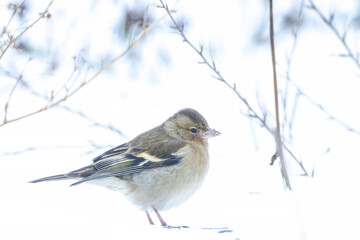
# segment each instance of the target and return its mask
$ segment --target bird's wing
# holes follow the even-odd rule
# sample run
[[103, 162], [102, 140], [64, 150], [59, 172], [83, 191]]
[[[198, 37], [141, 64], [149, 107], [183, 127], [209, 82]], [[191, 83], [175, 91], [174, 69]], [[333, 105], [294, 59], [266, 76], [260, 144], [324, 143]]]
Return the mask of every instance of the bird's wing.
[[162, 139], [155, 142], [151, 142], [151, 144], [135, 144], [127, 143], [114, 148], [95, 158], [92, 166], [95, 170], [94, 173], [73, 184], [76, 185], [86, 181], [102, 178], [117, 176], [122, 176], [139, 173], [146, 169], [170, 166], [178, 164], [184, 156], [179, 154], [179, 150], [187, 145], [182, 141], [174, 139]]
[[119, 155], [126, 152], [129, 149], [128, 144], [129, 143], [125, 143], [121, 145], [120, 145], [109, 150], [100, 155], [93, 159], [94, 164], [95, 163], [102, 160], [111, 158], [111, 157]]

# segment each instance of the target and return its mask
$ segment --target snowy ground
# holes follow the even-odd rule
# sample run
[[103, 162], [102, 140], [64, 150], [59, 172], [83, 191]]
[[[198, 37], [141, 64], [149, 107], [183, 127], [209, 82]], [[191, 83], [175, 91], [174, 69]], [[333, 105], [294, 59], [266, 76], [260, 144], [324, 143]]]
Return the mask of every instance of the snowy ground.
[[[310, 239], [360, 239], [359, 136], [346, 130], [334, 121], [330, 121], [317, 108], [302, 99], [297, 107], [292, 144], [296, 153], [310, 172], [315, 169], [315, 177], [299, 177], [301, 171], [290, 157], [288, 161], [293, 192], [284, 192], [278, 164], [268, 166], [275, 149], [272, 137], [263, 129], [243, 115], [246, 110], [234, 94], [221, 83], [213, 79], [207, 68], [197, 63], [199, 59], [167, 26], [168, 21], [139, 48], [145, 57], [137, 68], [137, 73], [131, 72], [131, 64], [124, 59], [65, 103], [75, 109], [79, 109], [98, 122], [110, 123], [123, 131], [127, 139], [115, 133], [92, 125], [92, 123], [62, 109], [56, 108], [0, 128], [0, 239], [210, 239]], [[188, 201], [177, 208], [161, 213], [169, 225], [190, 227], [181, 229], [164, 229], [160, 225], [150, 226], [144, 213], [132, 206], [121, 194], [86, 184], [70, 188], [71, 181], [31, 184], [26, 182], [42, 177], [67, 172], [89, 164], [91, 160], [109, 147], [118, 145], [155, 126], [183, 107], [193, 107], [205, 116], [211, 126], [223, 134], [210, 140], [211, 167], [203, 188]], [[199, 0], [198, 5], [179, 4], [178, 9], [193, 19], [200, 10], [205, 16], [191, 22], [189, 32], [192, 39], [214, 49], [214, 56], [223, 76], [238, 87], [251, 103], [257, 106], [257, 91], [261, 94], [262, 104], [271, 111], [273, 102], [270, 57], [267, 48], [249, 49], [244, 37], [261, 11], [248, 1], [248, 8], [240, 5], [219, 7], [216, 3], [209, 3], [205, 12]], [[360, 129], [360, 117], [357, 110], [360, 99], [358, 70], [346, 59], [329, 56], [344, 50], [330, 32], [303, 31], [299, 41], [291, 76], [306, 92], [337, 116], [355, 128]], [[79, 42], [71, 43], [69, 35], [60, 35], [55, 44], [60, 44], [67, 65], [54, 76], [38, 77], [43, 72], [35, 58], [33, 68], [24, 79], [35, 79], [33, 85], [37, 90], [57, 79], [67, 79], [73, 56], [81, 48], [82, 40], [87, 37], [92, 40], [89, 58], [109, 46], [108, 42], [96, 45], [95, 38], [87, 30], [87, 13], [82, 21], [72, 21], [65, 17], [78, 12], [75, 8], [67, 9], [69, 2], [54, 1], [54, 9], [65, 9], [69, 11], [53, 11], [51, 30], [56, 29], [61, 32], [66, 24], [79, 24], [85, 32], [74, 30], [70, 35]], [[14, 95], [10, 117], [30, 110], [41, 104], [41, 100], [26, 95], [26, 89], [19, 89], [19, 95]], [[290, 41], [284, 40], [278, 45], [279, 75], [284, 75], [284, 60]], [[114, 18], [115, 11], [110, 3], [105, 5], [106, 15], [99, 7], [97, 14], [107, 20], [104, 15]], [[4, 102], [12, 79], [5, 78], [1, 89], [0, 100]], [[169, 64], [164, 64], [155, 57], [159, 47], [169, 56]], [[10, 55], [2, 66], [21, 69], [23, 62], [14, 65]], [[241, 23], [238, 28], [226, 28], [229, 21]], [[226, 13], [221, 19], [209, 17], [218, 11]], [[105, 147], [86, 154], [94, 148], [88, 141]], [[121, 51], [124, 46], [114, 46], [114, 52]], [[35, 32], [42, 36], [44, 29], [40, 27]], [[98, 24], [94, 28], [98, 30], [105, 25]]]

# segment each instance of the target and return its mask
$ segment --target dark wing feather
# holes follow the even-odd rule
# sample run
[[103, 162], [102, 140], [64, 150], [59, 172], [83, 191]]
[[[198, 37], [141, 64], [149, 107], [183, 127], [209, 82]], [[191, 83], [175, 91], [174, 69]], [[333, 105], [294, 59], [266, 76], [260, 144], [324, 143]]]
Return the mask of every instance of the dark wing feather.
[[95, 158], [92, 165], [91, 165], [95, 171], [92, 174], [73, 184], [76, 185], [86, 181], [97, 179], [117, 176], [118, 177], [139, 173], [146, 169], [169, 166], [175, 165], [179, 163], [183, 157], [175, 153], [180, 149], [187, 145], [182, 141], [171, 138], [167, 136], [162, 136], [157, 139], [151, 139], [153, 142], [146, 141], [146, 136], [141, 142], [137, 137], [133, 141], [119, 146], [112, 149]]
[[115, 155], [119, 155], [126, 152], [128, 149], [127, 143], [120, 145], [109, 150], [100, 155], [93, 159], [93, 161], [94, 163], [101, 160]]

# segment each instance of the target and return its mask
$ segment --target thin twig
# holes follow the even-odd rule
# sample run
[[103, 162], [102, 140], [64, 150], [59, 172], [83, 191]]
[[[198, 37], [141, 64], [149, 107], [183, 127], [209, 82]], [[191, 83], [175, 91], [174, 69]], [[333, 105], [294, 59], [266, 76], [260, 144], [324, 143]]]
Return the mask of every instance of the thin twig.
[[295, 87], [297, 91], [299, 96], [302, 96], [313, 105], [317, 107], [320, 111], [324, 113], [328, 119], [334, 121], [345, 128], [347, 131], [352, 132], [356, 134], [360, 135], [360, 131], [352, 127], [348, 124], [343, 121], [329, 112], [324, 106], [317, 102], [304, 92], [303, 91], [297, 84], [290, 79], [290, 83]]
[[56, 145], [58, 146], [51, 146], [33, 147], [29, 147], [22, 149], [14, 151], [9, 151], [0, 153], [0, 157], [1, 156], [18, 155], [27, 153], [28, 152], [43, 150], [47, 150], [62, 149], [67, 149], [74, 148], [85, 147], [87, 146], [78, 145], [80, 146], [70, 145], [60, 145], [62, 146]]
[[[291, 50], [289, 55], [287, 58], [286, 80], [286, 85], [285, 89], [288, 89], [288, 85], [291, 84], [295, 87], [297, 93], [295, 97], [291, 119], [290, 119], [288, 124], [289, 132], [289, 138], [292, 139], [292, 128], [294, 116], [296, 110], [296, 106], [299, 100], [299, 97], [302, 96], [321, 111], [325, 114], [328, 119], [334, 121], [344, 127], [346, 130], [354, 133], [360, 135], [360, 131], [355, 129], [329, 112], [325, 107], [317, 102], [308, 95], [292, 80], [291, 75], [291, 69], [292, 61], [298, 41], [298, 37], [299, 25], [297, 24], [294, 29], [293, 36], [293, 42]], [[313, 2], [309, 0], [310, 2], [310, 6], [308, 5], [309, 8], [315, 11], [326, 24], [331, 24], [332, 26], [331, 29], [336, 32], [336, 36], [340, 36], [339, 32], [332, 24], [333, 20], [333, 14], [328, 20], [324, 16]], [[300, 20], [303, 12], [304, 0], [302, 0], [300, 10], [297, 18]], [[286, 102], [287, 99], [286, 94], [283, 100], [284, 113], [286, 113]], [[346, 49], [351, 51], [346, 42], [345, 43]], [[342, 37], [339, 41], [344, 41]], [[353, 56], [356, 54], [352, 53], [351, 55]], [[285, 114], [285, 121], [287, 121]], [[287, 93], [287, 90], [284, 92]], [[284, 131], [282, 134], [284, 135]]]
[[[50, 103], [63, 91], [65, 91], [65, 95], [67, 95], [69, 90], [68, 84], [73, 78], [76, 72], [77, 74], [78, 70], [80, 69], [75, 66], [73, 70], [68, 78], [65, 82], [63, 86], [56, 91], [52, 91], [51, 95], [49, 99], [49, 103]], [[73, 79], [75, 79], [74, 81], [75, 83], [76, 78]]]
[[101, 149], [109, 149], [115, 147], [114, 145], [99, 145], [96, 143], [92, 141], [88, 141], [89, 145], [93, 148], [83, 153], [82, 155], [89, 155], [94, 153], [95, 152], [96, 152]]
[[[93, 126], [100, 127], [115, 133], [119, 135], [125, 139], [129, 139], [128, 138], [121, 130], [114, 126], [110, 124], [104, 124], [97, 121], [93, 119], [84, 113], [84, 112], [77, 110], [65, 105], [58, 105], [55, 107], [61, 108], [72, 114], [76, 115], [90, 122]], [[35, 90], [29, 85], [28, 84], [24, 84], [26, 82], [22, 74], [21, 78], [13, 73], [10, 72], [0, 67], [0, 71], [1, 70], [10, 77], [15, 79], [15, 81], [21, 80], [18, 82], [20, 82], [25, 85], [25, 87], [28, 91], [30, 93], [35, 96], [45, 100], [50, 101], [49, 97], [42, 94], [41, 94]]]
[[309, 4], [310, 5], [307, 5], [308, 8], [313, 10], [321, 19], [331, 30], [339, 40], [345, 49], [347, 53], [343, 56], [349, 57], [355, 64], [360, 71], [360, 61], [356, 54], [354, 53], [348, 44], [346, 40], [347, 35], [347, 31], [346, 30], [342, 33], [335, 27], [333, 23], [334, 17], [336, 15], [332, 14], [328, 17], [330, 18], [325, 17], [325, 16], [315, 4], [312, 0], [308, 0]]
[[28, 26], [17, 36], [15, 38], [11, 36], [10, 37], [9, 41], [3, 52], [1, 53], [0, 58], [1, 59], [12, 44], [16, 44], [14, 43], [28, 30], [32, 27], [38, 22], [42, 19], [51, 15], [47, 14], [49, 9], [53, 2], [53, 0], [52, 0], [43, 12], [39, 14], [39, 16], [33, 23]]
[[10, 102], [12, 98], [14, 92], [19, 83], [23, 80], [24, 71], [25, 71], [27, 65], [31, 60], [31, 58], [30, 58], [25, 65], [22, 71], [17, 78], [15, 83], [12, 89], [11, 90], [6, 103], [4, 109], [4, 122], [7, 122], [7, 116], [10, 104]]
[[[231, 84], [227, 81], [225, 79], [221, 74], [219, 69], [217, 68], [214, 60], [208, 60], [203, 53], [204, 48], [201, 44], [198, 49], [195, 45], [191, 43], [184, 33], [184, 26], [177, 23], [172, 14], [173, 11], [169, 9], [168, 5], [161, 0], [160, 1], [160, 5], [157, 7], [164, 9], [169, 17], [172, 23], [171, 28], [175, 29], [182, 39], [183, 43], [184, 42], [200, 56], [201, 60], [199, 63], [204, 65], [208, 67], [214, 73], [213, 78], [225, 84], [229, 88], [231, 89], [233, 93], [237, 96], [246, 107], [248, 111], [248, 117], [257, 121], [260, 126], [265, 128], [270, 134], [274, 135], [274, 132], [272, 128], [267, 125], [266, 120], [266, 115], [260, 116], [249, 103], [245, 97], [240, 93], [235, 84]], [[285, 143], [283, 143], [285, 150], [289, 152], [289, 153], [295, 160], [299, 165], [303, 171], [304, 175], [309, 175], [305, 169], [301, 163], [290, 150], [289, 148], [285, 147]]]
[[177, 30], [179, 34], [182, 38], [184, 42], [190, 46], [201, 58], [200, 64], [204, 64], [205, 65], [213, 71], [215, 75], [212, 75], [213, 78], [227, 85], [247, 107], [251, 116], [256, 119], [261, 123], [263, 120], [255, 111], [250, 105], [246, 99], [242, 96], [236, 87], [236, 84], [232, 85], [225, 80], [218, 69], [217, 69], [214, 61], [212, 60], [211, 62], [204, 56], [203, 51], [203, 46], [199, 45], [201, 46], [198, 48], [193, 45], [188, 39], [184, 33], [184, 26], [178, 24], [171, 13], [172, 12], [169, 8], [167, 4], [166, 4], [161, 0], [160, 1], [161, 5], [157, 7], [162, 8], [167, 12], [167, 13], [171, 20], [173, 25], [172, 28]]
[[[300, 8], [298, 13], [296, 22], [292, 32], [293, 37], [293, 41], [292, 46], [289, 53], [286, 57], [287, 68], [286, 69], [286, 80], [285, 84], [282, 104], [283, 106], [283, 123], [282, 134], [283, 140], [285, 135], [285, 130], [287, 130], [288, 129], [284, 126], [288, 126], [289, 133], [288, 133], [290, 140], [292, 137], [292, 130], [293, 122], [291, 122], [292, 119], [289, 121], [287, 113], [287, 108], [289, 88], [289, 83], [292, 64], [292, 63], [297, 45], [300, 27], [301, 25], [302, 18], [304, 6], [304, 1], [306, 0], [302, 0], [300, 6]], [[294, 106], [291, 106], [293, 114], [297, 109]]]
[[8, 21], [8, 22], [4, 28], [3, 31], [0, 36], [1, 36], [7, 32], [6, 30], [8, 29], [10, 24], [14, 18], [15, 15], [19, 8], [22, 8], [25, 2], [25, 0], [23, 1], [19, 4], [11, 4], [11, 2], [8, 6], [9, 9], [13, 8], [13, 11]]
[[85, 119], [93, 124], [93, 126], [100, 127], [111, 131], [116, 133], [125, 139], [130, 139], [124, 134], [125, 133], [111, 124], [106, 124], [100, 123], [95, 120], [91, 118], [81, 111], [73, 109], [71, 107], [60, 105], [56, 106], [59, 107], [69, 112], [70, 113], [77, 115]]
[[107, 69], [118, 60], [129, 52], [147, 33], [147, 32], [159, 23], [164, 17], [161, 18], [155, 21], [142, 30], [137, 36], [128, 46], [123, 52], [114, 58], [104, 65], [100, 67], [100, 69], [91, 77], [77, 86], [76, 88], [71, 91], [70, 91], [63, 97], [55, 101], [53, 101], [49, 103], [45, 106], [39, 109], [24, 115], [6, 121], [1, 124], [0, 123], [0, 127], [5, 125], [6, 124], [17, 121], [47, 110], [65, 101], [76, 93], [86, 85], [87, 85], [95, 79], [99, 75]]

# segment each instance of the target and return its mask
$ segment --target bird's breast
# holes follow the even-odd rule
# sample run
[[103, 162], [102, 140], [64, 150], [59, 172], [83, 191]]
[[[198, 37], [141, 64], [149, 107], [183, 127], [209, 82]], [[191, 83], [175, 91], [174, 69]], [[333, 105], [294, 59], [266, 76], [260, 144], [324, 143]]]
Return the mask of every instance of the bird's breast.
[[176, 153], [185, 157], [177, 165], [146, 170], [133, 178], [133, 189], [128, 196], [136, 205], [143, 209], [154, 207], [160, 210], [165, 210], [177, 206], [189, 198], [201, 186], [208, 171], [209, 165], [207, 148], [199, 148], [187, 145]]

